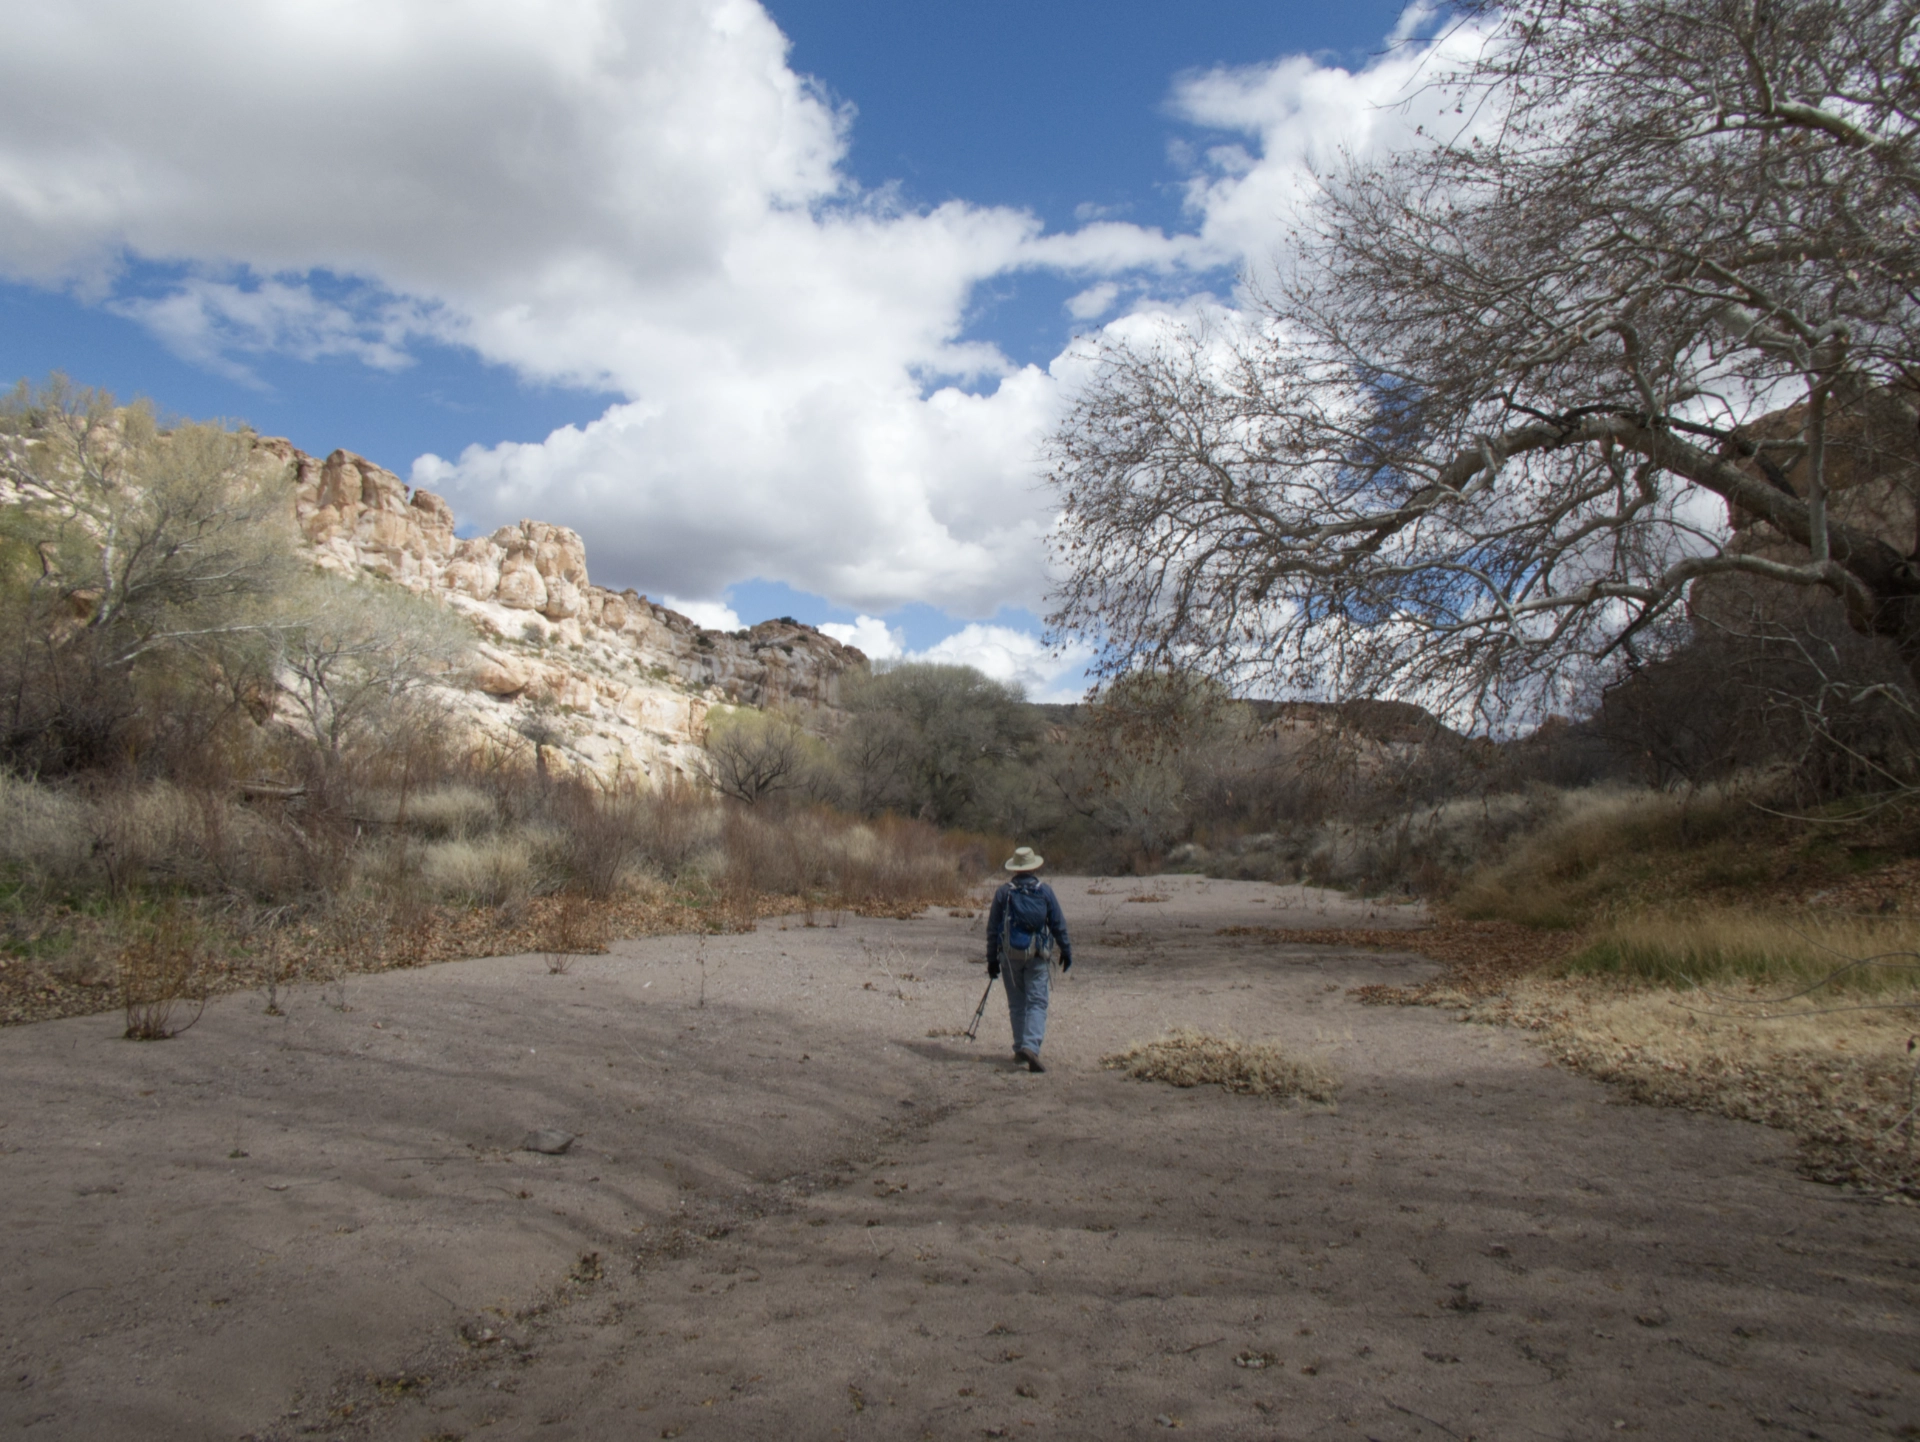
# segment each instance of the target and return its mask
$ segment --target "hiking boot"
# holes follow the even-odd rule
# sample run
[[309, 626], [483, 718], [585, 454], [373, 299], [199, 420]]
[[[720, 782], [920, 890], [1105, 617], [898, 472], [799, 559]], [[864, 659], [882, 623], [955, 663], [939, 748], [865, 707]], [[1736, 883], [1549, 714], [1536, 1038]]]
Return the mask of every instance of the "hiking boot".
[[1028, 1052], [1024, 1058], [1029, 1071], [1036, 1074], [1045, 1072], [1046, 1068], [1037, 1055]]
[[1014, 1052], [1015, 1065], [1024, 1064], [1031, 1070], [1039, 1069], [1038, 1059], [1035, 1054], [1025, 1048], [1016, 1048]]

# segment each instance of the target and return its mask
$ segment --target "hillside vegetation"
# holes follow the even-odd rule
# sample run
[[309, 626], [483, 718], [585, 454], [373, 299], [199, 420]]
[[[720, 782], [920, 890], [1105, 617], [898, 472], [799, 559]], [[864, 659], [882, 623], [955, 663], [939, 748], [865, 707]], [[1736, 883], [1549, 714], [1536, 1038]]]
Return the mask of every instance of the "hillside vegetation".
[[[880, 815], [871, 822], [806, 802], [760, 812], [727, 800], [675, 766], [597, 774], [579, 762], [578, 736], [598, 722], [598, 698], [538, 690], [542, 676], [569, 688], [579, 663], [562, 621], [523, 611], [526, 647], [535, 629], [570, 661], [564, 668], [523, 661], [517, 689], [475, 666], [491, 610], [329, 561], [300, 530], [290, 475], [248, 432], [157, 417], [57, 380], [41, 391], [22, 387], [0, 413], [0, 619], [0, 1014], [14, 1020], [124, 1005], [132, 1034], [165, 1035], [211, 992], [508, 950], [597, 951], [611, 932], [743, 926], [767, 911], [897, 910], [960, 897], [987, 863], [983, 843], [946, 837], [928, 822]], [[619, 685], [677, 696], [686, 717], [725, 702], [725, 691], [674, 677], [636, 676]], [[548, 612], [582, 605], [556, 581]], [[704, 651], [727, 661], [729, 638], [713, 638]]]

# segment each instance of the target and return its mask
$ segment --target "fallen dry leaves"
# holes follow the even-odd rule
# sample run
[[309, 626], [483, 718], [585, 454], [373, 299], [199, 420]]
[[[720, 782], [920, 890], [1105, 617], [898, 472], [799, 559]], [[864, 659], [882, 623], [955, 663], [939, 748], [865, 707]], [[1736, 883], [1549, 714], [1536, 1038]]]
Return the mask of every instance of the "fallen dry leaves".
[[1911, 914], [1920, 911], [1920, 858], [1908, 858], [1883, 863], [1863, 875], [1796, 888], [1783, 888], [1780, 894], [1769, 899], [1777, 904], [1872, 915], [1900, 912]]

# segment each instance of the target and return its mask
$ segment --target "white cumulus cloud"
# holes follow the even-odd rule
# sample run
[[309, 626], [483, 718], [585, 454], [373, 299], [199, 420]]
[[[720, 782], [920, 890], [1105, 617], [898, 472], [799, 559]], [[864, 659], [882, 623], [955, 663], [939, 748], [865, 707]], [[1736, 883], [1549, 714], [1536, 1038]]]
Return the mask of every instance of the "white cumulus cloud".
[[1412, 40], [1433, 19], [1434, 7], [1426, 0], [1417, 0], [1402, 15], [1387, 50], [1358, 72], [1323, 64], [1304, 56], [1283, 57], [1262, 65], [1217, 68], [1183, 77], [1174, 88], [1171, 109], [1179, 118], [1229, 137], [1195, 154], [1185, 202], [1198, 219], [1202, 239], [1249, 265], [1262, 266], [1281, 259], [1291, 219], [1317, 186], [1316, 175], [1335, 167], [1345, 155], [1361, 157], [1414, 144], [1419, 127], [1434, 128], [1447, 108], [1441, 94], [1424, 83], [1478, 48], [1485, 32], [1469, 24], [1450, 28], [1436, 43]]
[[904, 652], [902, 636], [882, 619], [862, 614], [852, 623], [827, 623], [817, 629], [838, 642], [860, 649], [871, 661], [885, 661], [899, 658]]
[[1079, 701], [1085, 689], [1084, 670], [1092, 655], [1088, 648], [1073, 645], [1056, 653], [1030, 632], [999, 624], [971, 623], [928, 648], [908, 650], [901, 632], [880, 618], [862, 614], [852, 623], [828, 623], [818, 629], [834, 639], [858, 648], [876, 663], [915, 662], [970, 666], [997, 680], [1019, 684], [1032, 700]]
[[995, 680], [1019, 684], [1031, 699], [1045, 701], [1079, 701], [1084, 690], [1083, 673], [1092, 653], [1087, 647], [1074, 645], [1056, 653], [1034, 634], [1003, 625], [972, 623], [927, 649], [906, 655], [907, 660], [971, 666]]
[[[580, 529], [597, 579], [680, 596], [715, 596], [749, 576], [783, 581], [869, 615], [915, 600], [974, 618], [1043, 602], [1049, 509], [1034, 448], [1061, 412], [1074, 362], [1023, 368], [964, 336], [969, 307], [983, 281], [1039, 267], [1075, 280], [1074, 319], [1097, 320], [1132, 292], [1153, 315], [1152, 286], [1269, 255], [1309, 162], [1343, 143], [1395, 143], [1414, 121], [1387, 107], [1407, 88], [1417, 45], [1354, 74], [1299, 59], [1187, 78], [1173, 94], [1178, 115], [1225, 137], [1194, 160], [1189, 233], [1170, 235], [1089, 211], [1077, 230], [1048, 234], [1030, 213], [958, 202], [917, 210], [852, 184], [843, 168], [851, 117], [789, 65], [787, 40], [752, 0], [179, 0], [68, 0], [15, 8], [0, 55], [0, 276], [80, 292], [142, 321], [183, 355], [235, 375], [266, 351], [399, 367], [422, 338], [464, 347], [531, 380], [607, 388], [623, 398], [595, 421], [536, 439], [417, 459], [412, 479], [443, 492], [480, 528], [531, 515]], [[953, 639], [973, 664], [1044, 690], [1054, 673], [1006, 627], [980, 626]], [[127, 286], [133, 261], [173, 278], [156, 293]]]
[[1066, 303], [1066, 311], [1076, 320], [1091, 320], [1107, 314], [1113, 307], [1120, 293], [1120, 288], [1115, 282], [1105, 281], [1074, 294]]
[[731, 632], [743, 629], [746, 624], [734, 609], [722, 602], [684, 600], [671, 596], [664, 596], [659, 599], [667, 608], [686, 616], [698, 626], [710, 630]]

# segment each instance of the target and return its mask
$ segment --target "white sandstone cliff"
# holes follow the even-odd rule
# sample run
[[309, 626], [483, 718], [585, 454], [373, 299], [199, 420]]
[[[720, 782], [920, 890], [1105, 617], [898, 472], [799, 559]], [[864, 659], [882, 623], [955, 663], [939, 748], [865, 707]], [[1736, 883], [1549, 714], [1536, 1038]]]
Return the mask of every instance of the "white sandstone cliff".
[[797, 622], [772, 620], [733, 635], [700, 629], [689, 619], [632, 591], [616, 592], [590, 583], [582, 539], [571, 529], [527, 520], [484, 537], [456, 538], [453, 512], [441, 496], [409, 488], [393, 473], [342, 449], [319, 461], [280, 439], [262, 438], [256, 448], [287, 469], [296, 523], [318, 566], [344, 575], [378, 577], [442, 602], [473, 624], [476, 644], [460, 677], [441, 691], [457, 720], [471, 727], [475, 740], [526, 751], [529, 733], [546, 739], [538, 755], [552, 770], [585, 770], [606, 780], [691, 774], [710, 706], [726, 703], [816, 710], [837, 707], [842, 675], [867, 666], [865, 655]]

